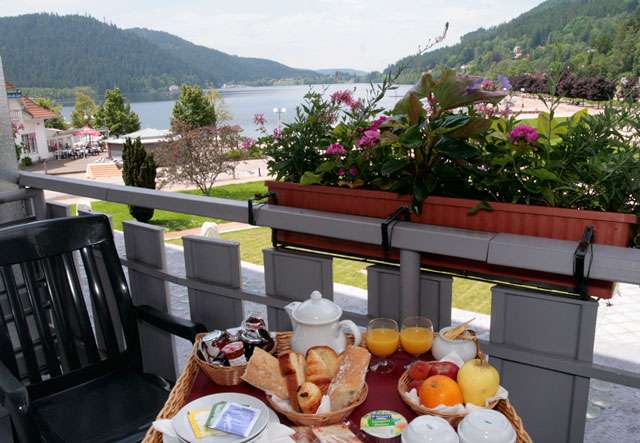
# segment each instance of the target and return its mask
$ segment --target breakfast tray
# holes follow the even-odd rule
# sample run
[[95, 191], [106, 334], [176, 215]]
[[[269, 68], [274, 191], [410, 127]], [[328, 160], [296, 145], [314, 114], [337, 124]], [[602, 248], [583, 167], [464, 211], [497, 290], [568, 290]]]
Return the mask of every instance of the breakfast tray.
[[[157, 419], [168, 419], [174, 417], [182, 407], [186, 404], [195, 380], [200, 370], [197, 364], [196, 359], [192, 353], [183, 371], [177, 380], [164, 406], [157, 416]], [[517, 434], [517, 443], [532, 443], [533, 441], [524, 428], [523, 422], [512, 405], [508, 400], [500, 400], [495, 409], [503, 413], [512, 424]], [[279, 332], [277, 335], [277, 349], [279, 355], [290, 350], [290, 341], [292, 334], [291, 332]], [[151, 427], [142, 441], [142, 443], [163, 443], [163, 435]], [[366, 337], [363, 333], [363, 346], [366, 341]], [[352, 343], [352, 337], [348, 338]]]

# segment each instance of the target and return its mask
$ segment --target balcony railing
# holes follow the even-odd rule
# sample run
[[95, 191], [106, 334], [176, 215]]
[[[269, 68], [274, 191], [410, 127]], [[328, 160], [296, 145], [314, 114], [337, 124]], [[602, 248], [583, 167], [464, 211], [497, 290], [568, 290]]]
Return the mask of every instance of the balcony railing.
[[[640, 375], [630, 371], [593, 363], [593, 350], [598, 303], [535, 289], [499, 284], [492, 289], [490, 336], [481, 344], [500, 371], [511, 398], [535, 441], [583, 441], [590, 378], [640, 389]], [[273, 247], [264, 251], [265, 294], [256, 294], [242, 289], [239, 245], [235, 242], [198, 237], [183, 237], [185, 276], [168, 272], [162, 228], [135, 222], [124, 222], [125, 255], [120, 259], [127, 268], [135, 302], [170, 310], [168, 282], [186, 288], [191, 317], [213, 329], [236, 326], [242, 318], [244, 301], [264, 306], [272, 330], [291, 328], [282, 307], [293, 300], [306, 299], [312, 289], [319, 289], [326, 297], [333, 297], [332, 258], [326, 255]], [[346, 316], [364, 327], [369, 318], [382, 316], [400, 319], [417, 313], [432, 318], [437, 329], [451, 323], [452, 278], [420, 268], [420, 253], [426, 253], [496, 264], [504, 264], [521, 269], [574, 276], [574, 258], [577, 242], [478, 232], [400, 222], [393, 229], [391, 247], [401, 250], [399, 266], [377, 264], [367, 269], [369, 286], [366, 313], [346, 312]], [[18, 183], [29, 191], [11, 196], [35, 200], [38, 218], [68, 215], [69, 207], [51, 202], [43, 209], [43, 189], [108, 201], [142, 206], [245, 223], [250, 220], [247, 202], [166, 192], [22, 172]], [[264, 204], [253, 207], [255, 223], [261, 226], [372, 244], [381, 244], [380, 219], [335, 214]], [[590, 278], [606, 281], [640, 284], [640, 250], [595, 244], [586, 261]], [[149, 370], [174, 379], [176, 368], [175, 347], [156, 331], [146, 331], [145, 343], [154, 343], [153, 349], [145, 349], [145, 363]]]

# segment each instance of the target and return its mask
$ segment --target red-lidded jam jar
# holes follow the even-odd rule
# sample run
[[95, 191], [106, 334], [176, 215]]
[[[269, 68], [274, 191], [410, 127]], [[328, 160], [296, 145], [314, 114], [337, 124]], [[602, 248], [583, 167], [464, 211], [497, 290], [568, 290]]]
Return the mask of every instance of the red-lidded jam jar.
[[245, 365], [247, 362], [244, 349], [244, 343], [241, 341], [237, 341], [228, 344], [223, 347], [222, 351], [227, 359], [230, 366], [238, 366]]

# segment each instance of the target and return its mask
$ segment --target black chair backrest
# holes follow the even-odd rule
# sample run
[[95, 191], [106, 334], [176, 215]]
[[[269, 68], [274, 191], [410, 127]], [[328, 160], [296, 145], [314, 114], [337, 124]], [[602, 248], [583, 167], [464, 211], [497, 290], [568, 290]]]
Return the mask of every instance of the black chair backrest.
[[18, 377], [28, 382], [30, 389], [43, 394], [64, 388], [78, 372], [92, 378], [124, 364], [137, 368], [141, 367], [140, 349], [136, 316], [123, 270], [115, 246], [108, 219], [103, 214], [41, 221], [0, 229], [0, 359]]

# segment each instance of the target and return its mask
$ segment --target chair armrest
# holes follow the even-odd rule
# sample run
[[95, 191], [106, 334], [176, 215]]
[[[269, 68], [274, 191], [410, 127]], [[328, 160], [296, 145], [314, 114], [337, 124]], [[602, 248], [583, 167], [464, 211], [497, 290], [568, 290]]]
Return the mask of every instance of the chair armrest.
[[8, 404], [9, 403], [20, 410], [26, 411], [28, 404], [28, 396], [26, 387], [14, 376], [4, 364], [0, 360], [0, 403], [9, 409]]
[[[29, 441], [34, 430], [29, 428], [27, 416], [29, 408], [29, 400], [28, 393], [26, 388], [0, 360], [0, 441], [13, 441], [11, 421], [12, 422], [18, 437], [18, 441]], [[4, 413], [7, 413], [12, 420], [8, 420]]]
[[198, 333], [206, 332], [207, 328], [203, 325], [192, 321], [174, 316], [147, 305], [135, 306], [138, 318], [156, 327], [172, 334], [186, 339], [195, 343], [195, 338]]
[[10, 443], [14, 443], [11, 421], [9, 413], [4, 407], [0, 406], [0, 441]]

